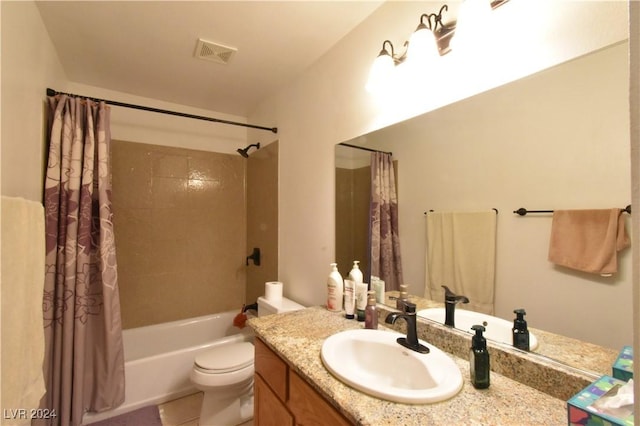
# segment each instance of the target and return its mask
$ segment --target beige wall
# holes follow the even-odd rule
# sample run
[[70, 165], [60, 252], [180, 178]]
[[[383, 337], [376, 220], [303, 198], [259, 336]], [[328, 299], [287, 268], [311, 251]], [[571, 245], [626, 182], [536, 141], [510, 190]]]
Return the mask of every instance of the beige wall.
[[222, 154], [130, 142], [114, 141], [112, 152], [113, 164], [113, 207], [119, 271], [119, 279], [123, 326], [130, 328], [230, 310], [240, 309], [245, 299], [246, 214], [245, 197], [245, 159], [238, 155]]
[[46, 126], [45, 103], [45, 90], [50, 85], [57, 85], [61, 91], [66, 89], [66, 76], [42, 22], [37, 8], [33, 2], [21, 2], [1, 1], [0, 5], [1, 11], [1, 103], [1, 189], [2, 195], [25, 198], [41, 202], [43, 186], [45, 146], [44, 141], [44, 130]]

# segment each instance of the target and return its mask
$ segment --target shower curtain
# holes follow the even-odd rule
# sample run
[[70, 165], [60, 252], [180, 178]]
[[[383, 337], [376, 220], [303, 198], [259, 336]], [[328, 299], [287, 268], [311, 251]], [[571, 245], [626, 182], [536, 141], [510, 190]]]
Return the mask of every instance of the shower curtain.
[[396, 192], [394, 167], [390, 153], [373, 152], [371, 158], [371, 188], [370, 219], [371, 275], [376, 276], [385, 281], [385, 290], [399, 290], [399, 285], [403, 283], [399, 236], [398, 215], [398, 204]]
[[110, 128], [110, 111], [104, 103], [61, 95], [48, 98], [48, 161], [44, 189], [46, 252], [46, 265], [43, 308], [45, 335], [45, 351], [44, 372], [47, 391], [41, 402], [42, 409], [55, 410], [55, 417], [40, 419], [35, 424], [80, 425], [84, 411], [102, 411], [114, 408], [124, 402], [124, 360], [115, 249], [111, 207]]

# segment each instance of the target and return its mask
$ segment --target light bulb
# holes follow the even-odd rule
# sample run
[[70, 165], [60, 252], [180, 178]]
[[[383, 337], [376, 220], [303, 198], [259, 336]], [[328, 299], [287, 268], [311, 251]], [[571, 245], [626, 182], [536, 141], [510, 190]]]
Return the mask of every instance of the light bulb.
[[366, 90], [370, 93], [374, 93], [379, 92], [389, 85], [395, 66], [393, 58], [384, 49], [374, 61], [371, 67], [367, 84], [366, 85]]
[[424, 25], [420, 25], [416, 31], [411, 36], [407, 53], [407, 63], [414, 67], [424, 68], [432, 64], [439, 55], [437, 43], [434, 35], [432, 31]]
[[481, 47], [480, 44], [486, 40], [486, 36], [491, 28], [491, 6], [489, 0], [466, 0], [460, 5], [455, 32], [450, 43], [452, 50], [460, 49], [469, 50]]

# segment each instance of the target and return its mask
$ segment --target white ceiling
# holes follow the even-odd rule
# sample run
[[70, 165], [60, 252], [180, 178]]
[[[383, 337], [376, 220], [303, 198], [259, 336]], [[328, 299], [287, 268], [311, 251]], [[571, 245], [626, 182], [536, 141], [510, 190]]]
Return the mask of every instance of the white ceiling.
[[[37, 6], [67, 75], [71, 81], [146, 97], [242, 116], [246, 116], [264, 99], [295, 78], [324, 54], [345, 35], [381, 5], [383, 1], [311, 1], [38, 1]], [[226, 65], [194, 58], [198, 38], [237, 48], [237, 52]]]

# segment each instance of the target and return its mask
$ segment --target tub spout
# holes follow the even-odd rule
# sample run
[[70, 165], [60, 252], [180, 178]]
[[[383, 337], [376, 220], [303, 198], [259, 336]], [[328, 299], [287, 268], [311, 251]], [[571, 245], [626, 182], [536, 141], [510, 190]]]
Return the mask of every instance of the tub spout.
[[247, 310], [253, 310], [257, 312], [258, 310], [258, 305], [256, 301], [255, 303], [247, 305], [244, 306], [242, 311], [243, 311], [244, 314]]

